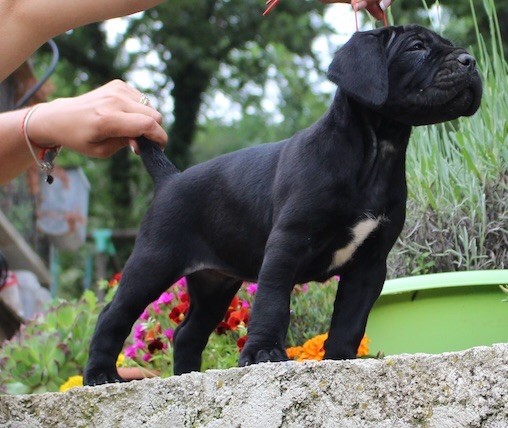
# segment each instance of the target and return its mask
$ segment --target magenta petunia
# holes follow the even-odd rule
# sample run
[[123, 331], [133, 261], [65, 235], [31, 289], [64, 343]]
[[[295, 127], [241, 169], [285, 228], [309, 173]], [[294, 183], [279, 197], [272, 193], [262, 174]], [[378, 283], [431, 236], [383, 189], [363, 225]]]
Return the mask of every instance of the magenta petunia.
[[182, 277], [175, 283], [178, 287], [182, 288], [186, 288], [187, 286], [187, 282], [186, 277]]
[[134, 328], [134, 332], [133, 337], [138, 340], [143, 339], [145, 330], [143, 324], [136, 324]]
[[136, 340], [133, 346], [137, 349], [141, 349], [145, 348], [145, 344], [144, 342], [140, 340]]
[[152, 303], [151, 307], [152, 309], [156, 315], [160, 315], [161, 313], [161, 311], [158, 300], [157, 302]]
[[258, 284], [256, 283], [249, 283], [251, 284], [247, 285], [246, 290], [248, 294], [253, 295], [257, 292], [258, 286]]
[[168, 304], [174, 299], [174, 295], [173, 293], [165, 292], [161, 294], [161, 295], [157, 301], [158, 304], [161, 305]]
[[164, 330], [164, 332], [163, 333], [168, 340], [172, 341], [174, 336], [174, 329], [169, 329], [171, 328]]
[[137, 357], [137, 349], [135, 345], [133, 345], [128, 347], [124, 350], [124, 354], [126, 358], [133, 359]]

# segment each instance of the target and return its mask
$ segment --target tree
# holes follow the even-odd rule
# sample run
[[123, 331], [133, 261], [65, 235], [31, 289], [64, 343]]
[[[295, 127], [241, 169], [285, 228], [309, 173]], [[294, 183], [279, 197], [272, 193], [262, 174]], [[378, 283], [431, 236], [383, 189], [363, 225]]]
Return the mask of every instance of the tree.
[[[56, 39], [61, 53], [61, 60], [54, 80], [57, 88], [56, 96], [70, 96], [84, 92], [116, 78], [128, 79], [131, 73], [144, 69], [152, 77], [142, 90], [154, 93], [161, 109], [168, 112], [167, 103], [171, 94], [174, 103], [168, 155], [181, 168], [188, 166], [190, 159], [190, 146], [195, 138], [200, 110], [206, 93], [218, 88], [231, 94], [245, 106], [257, 104], [262, 96], [252, 94], [254, 86], [261, 87], [275, 59], [264, 51], [268, 46], [278, 43], [288, 55], [312, 58], [311, 44], [315, 36], [325, 31], [320, 17], [324, 7], [317, 2], [304, 2], [300, 0], [284, 0], [268, 17], [261, 17], [264, 5], [261, 0], [189, 0], [185, 2], [167, 2], [134, 18], [129, 18], [130, 25], [124, 35], [111, 42], [104, 24], [93, 24], [64, 34]], [[125, 149], [107, 161], [91, 162], [86, 159], [80, 161], [87, 165], [93, 165], [89, 172], [101, 185], [95, 187], [90, 214], [97, 214], [103, 226], [122, 228], [137, 224], [139, 213], [133, 202], [148, 187], [139, 180], [142, 170], [137, 161]], [[133, 40], [138, 41], [140, 50], [126, 49]], [[148, 60], [156, 53], [156, 62]], [[104, 215], [107, 211], [115, 215]]]
[[[285, 0], [267, 17], [262, 16], [262, 3], [258, 0], [190, 0], [183, 2], [167, 2], [146, 12], [141, 19], [132, 20], [127, 36], [138, 38], [142, 43], [144, 53], [156, 51], [161, 62], [152, 67], [152, 71], [165, 78], [156, 87], [156, 93], [162, 93], [166, 87], [171, 85], [171, 93], [174, 103], [174, 119], [170, 132], [169, 156], [180, 168], [189, 164], [189, 149], [197, 129], [199, 113], [205, 92], [220, 82], [240, 91], [253, 84], [261, 84], [266, 78], [266, 73], [270, 65], [262, 55], [249, 55], [250, 51], [263, 50], [271, 43], [281, 43], [293, 54], [301, 56], [311, 56], [311, 43], [323, 28], [322, 24], [316, 24], [316, 18], [322, 13], [323, 7], [317, 2], [304, 2], [300, 0]], [[220, 75], [222, 66], [234, 71], [227, 80]]]

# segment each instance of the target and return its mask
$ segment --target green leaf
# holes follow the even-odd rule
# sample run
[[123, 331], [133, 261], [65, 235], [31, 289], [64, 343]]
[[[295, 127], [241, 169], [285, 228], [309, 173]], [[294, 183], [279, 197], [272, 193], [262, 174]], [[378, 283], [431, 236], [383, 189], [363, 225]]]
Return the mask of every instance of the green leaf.
[[13, 383], [8, 383], [6, 386], [6, 390], [8, 394], [13, 395], [27, 394], [31, 393], [32, 389], [31, 387], [20, 382], [11, 382]]

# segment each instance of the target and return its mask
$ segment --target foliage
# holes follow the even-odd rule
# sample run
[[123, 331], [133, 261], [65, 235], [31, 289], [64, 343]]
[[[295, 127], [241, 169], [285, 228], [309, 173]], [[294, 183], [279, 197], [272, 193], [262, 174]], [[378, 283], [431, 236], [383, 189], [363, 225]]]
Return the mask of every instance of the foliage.
[[[490, 30], [492, 26], [492, 17], [496, 11], [500, 24], [499, 28], [505, 54], [508, 54], [508, 0], [485, 0], [481, 1], [473, 0], [462, 1], [450, 0], [404, 0], [396, 3], [390, 10], [396, 24], [403, 24], [417, 22], [427, 26], [431, 24], [440, 32], [444, 31], [448, 37], [460, 44], [467, 46], [476, 45], [476, 28], [491, 42]], [[427, 12], [437, 5], [441, 5], [439, 14]]]
[[39, 393], [58, 390], [61, 384], [70, 376], [81, 372], [88, 358], [88, 346], [101, 306], [92, 292], [85, 292], [80, 300], [69, 302], [55, 302], [46, 313], [27, 323], [15, 337], [3, 343], [0, 349], [0, 379], [1, 391], [8, 394]]
[[[185, 276], [166, 291], [154, 302], [148, 306], [134, 326], [132, 336], [124, 352], [126, 366], [138, 366], [157, 371], [163, 377], [172, 375], [173, 345], [173, 338], [175, 330], [185, 317], [188, 312], [190, 305], [189, 296], [187, 292]], [[243, 347], [252, 299], [254, 292], [255, 284], [244, 284], [238, 295], [233, 298], [223, 320], [212, 335], [203, 356], [203, 369], [212, 368], [226, 368], [235, 366], [238, 358], [238, 350]]]
[[389, 259], [390, 277], [426, 273], [472, 269], [505, 268], [508, 264], [508, 65], [504, 57], [496, 17], [492, 14], [492, 38], [489, 46], [477, 28], [478, 46], [477, 63], [483, 77], [484, 93], [481, 108], [473, 117], [463, 118], [451, 123], [419, 128], [414, 131], [408, 148], [407, 169], [409, 197], [406, 227]]
[[[324, 8], [316, 3], [303, 3], [298, 0], [285, 1], [277, 12], [269, 17], [262, 17], [263, 4], [256, 0], [237, 0], [227, 1], [191, 0], [184, 2], [166, 2], [146, 12], [141, 19], [131, 20], [127, 35], [141, 41], [142, 47], [138, 63], [144, 62], [145, 66], [154, 76], [147, 89], [156, 92], [159, 96], [168, 96], [167, 87], [172, 84], [170, 92], [174, 102], [173, 115], [174, 119], [170, 132], [169, 156], [178, 167], [186, 167], [189, 163], [189, 148], [194, 139], [204, 94], [212, 87], [238, 94], [244, 94], [248, 97], [264, 85], [269, 70], [274, 68], [270, 56], [265, 55], [265, 49], [271, 44], [281, 44], [294, 55], [311, 57], [311, 43], [323, 28], [322, 20], [316, 19]], [[151, 62], [148, 57], [156, 52], [158, 60]]]

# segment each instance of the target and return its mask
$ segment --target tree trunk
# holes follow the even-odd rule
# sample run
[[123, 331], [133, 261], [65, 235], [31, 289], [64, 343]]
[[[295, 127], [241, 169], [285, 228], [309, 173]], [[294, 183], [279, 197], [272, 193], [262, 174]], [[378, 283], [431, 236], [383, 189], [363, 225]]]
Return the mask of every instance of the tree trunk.
[[174, 99], [174, 122], [169, 134], [170, 139], [168, 145], [167, 152], [170, 159], [178, 168], [183, 169], [189, 166], [190, 160], [190, 148], [198, 126], [198, 116], [202, 101], [202, 96], [209, 84], [211, 77], [211, 73], [202, 69], [197, 65], [193, 64], [189, 64], [182, 68], [180, 73], [173, 76], [174, 86], [172, 91], [172, 95]]

